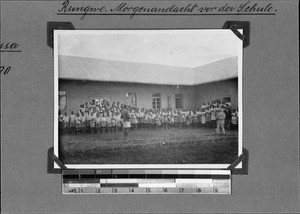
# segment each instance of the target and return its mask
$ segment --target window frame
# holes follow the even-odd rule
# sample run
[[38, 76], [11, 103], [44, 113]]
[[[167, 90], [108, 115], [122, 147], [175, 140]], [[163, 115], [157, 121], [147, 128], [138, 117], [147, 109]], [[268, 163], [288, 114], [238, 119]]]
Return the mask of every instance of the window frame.
[[[152, 93], [152, 108], [156, 110], [160, 110], [162, 106], [161, 93]], [[158, 106], [158, 100], [156, 99], [159, 99], [159, 109]], [[155, 108], [154, 106], [155, 103]]]
[[[175, 109], [183, 109], [183, 94], [182, 93], [178, 94], [180, 93], [176, 93], [175, 96]], [[180, 100], [180, 107], [178, 108], [177, 104], [177, 100]]]

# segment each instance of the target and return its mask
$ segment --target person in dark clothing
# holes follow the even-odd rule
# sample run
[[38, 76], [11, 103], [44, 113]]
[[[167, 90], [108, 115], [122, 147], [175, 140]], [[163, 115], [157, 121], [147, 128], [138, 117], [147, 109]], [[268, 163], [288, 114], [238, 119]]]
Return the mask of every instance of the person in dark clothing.
[[127, 106], [125, 105], [123, 110], [121, 114], [121, 118], [123, 121], [124, 134], [124, 138], [127, 138], [128, 136], [128, 130], [129, 130], [131, 126], [130, 121], [130, 115], [127, 109]]
[[225, 110], [224, 112], [226, 116], [225, 123], [225, 128], [228, 130], [232, 129], [231, 128], [231, 107], [227, 105]]

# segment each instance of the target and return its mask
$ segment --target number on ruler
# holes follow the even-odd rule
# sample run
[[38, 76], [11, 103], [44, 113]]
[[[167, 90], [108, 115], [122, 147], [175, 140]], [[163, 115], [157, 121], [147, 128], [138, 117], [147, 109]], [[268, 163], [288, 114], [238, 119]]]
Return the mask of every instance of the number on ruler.
[[197, 188], [196, 191], [199, 193], [201, 193], [201, 188]]
[[163, 192], [166, 193], [168, 192], [168, 188], [163, 188]]
[[73, 189], [69, 189], [69, 192], [71, 192], [74, 193], [72, 192], [76, 193], [76, 189], [75, 188]]
[[218, 192], [218, 188], [215, 188], [214, 191], [216, 194]]
[[184, 190], [184, 188], [179, 188], [179, 192], [183, 192]]
[[95, 192], [97, 193], [101, 193], [101, 188], [98, 188], [98, 190], [97, 188]]
[[113, 188], [113, 193], [117, 193], [117, 188]]
[[82, 188], [78, 188], [78, 193], [83, 193], [83, 189]]
[[151, 188], [146, 188], [146, 192], [149, 193], [151, 192]]
[[130, 190], [129, 191], [133, 193], [134, 193], [134, 188], [130, 188]]

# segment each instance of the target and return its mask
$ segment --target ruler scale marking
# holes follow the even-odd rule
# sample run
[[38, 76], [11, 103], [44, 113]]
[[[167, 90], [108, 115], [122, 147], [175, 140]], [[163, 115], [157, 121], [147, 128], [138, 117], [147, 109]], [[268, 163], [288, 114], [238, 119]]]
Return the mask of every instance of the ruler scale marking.
[[65, 194], [231, 194], [231, 175], [230, 170], [125, 170], [65, 170], [62, 174], [62, 193]]

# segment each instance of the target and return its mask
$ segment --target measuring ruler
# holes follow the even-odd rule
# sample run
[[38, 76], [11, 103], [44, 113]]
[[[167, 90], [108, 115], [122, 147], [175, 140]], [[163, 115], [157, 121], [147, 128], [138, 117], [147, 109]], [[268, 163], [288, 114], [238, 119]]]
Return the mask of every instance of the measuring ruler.
[[62, 193], [65, 194], [231, 194], [231, 175], [230, 170], [134, 170], [135, 173], [131, 173], [127, 170], [65, 170], [62, 175]]

